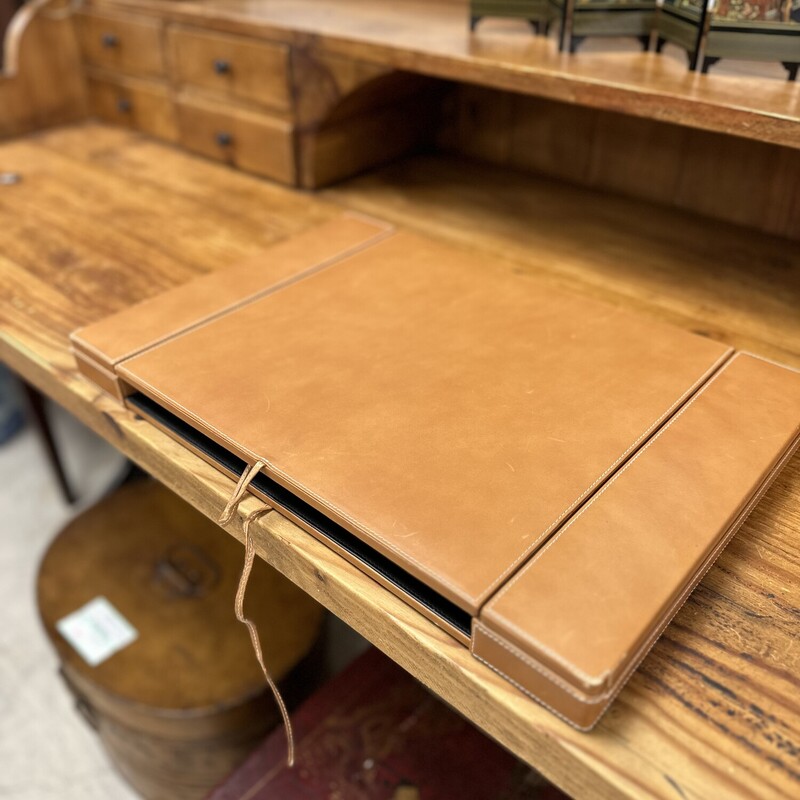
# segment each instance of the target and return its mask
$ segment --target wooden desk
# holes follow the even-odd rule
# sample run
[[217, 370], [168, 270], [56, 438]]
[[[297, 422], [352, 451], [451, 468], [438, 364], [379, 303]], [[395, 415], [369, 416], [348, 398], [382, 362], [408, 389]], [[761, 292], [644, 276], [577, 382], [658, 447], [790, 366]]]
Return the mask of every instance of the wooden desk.
[[[492, 254], [501, 251], [515, 260], [521, 270], [800, 366], [800, 248], [784, 240], [655, 206], [443, 157], [421, 157], [347, 183], [316, 197], [276, 186], [118, 129], [88, 123], [0, 144], [1, 168], [21, 172], [23, 182], [0, 191], [0, 358], [210, 517], [219, 515], [233, 484], [179, 445], [101, 394], [77, 375], [66, 342], [70, 330], [161, 290], [253, 254], [270, 243], [338, 214], [343, 206], [361, 209]], [[800, 595], [800, 457], [794, 458], [668, 629], [594, 733], [575, 732], [473, 659], [462, 647], [320, 543], [273, 512], [256, 530], [259, 553], [497, 740], [576, 797], [743, 798], [797, 797], [800, 792], [800, 647], [797, 642]], [[229, 534], [241, 537], [239, 520], [228, 526]]]
[[88, 0], [90, 9], [147, 11], [167, 19], [234, 32], [263, 35], [322, 53], [334, 54], [435, 77], [483, 85], [603, 109], [800, 148], [800, 86], [778, 79], [786, 74], [776, 67], [774, 80], [758, 78], [764, 69], [752, 64], [743, 72], [723, 63], [711, 77], [687, 71], [684, 54], [659, 56], [654, 53], [618, 52], [581, 52], [576, 58], [558, 52], [553, 39], [532, 36], [526, 21], [485, 21], [475, 36], [469, 33], [467, 4], [458, 0], [275, 0], [259, 4], [250, 0], [186, 0], [180, 4], [163, 0]]
[[85, 0], [76, 15], [69, 0], [31, 0], [10, 29], [4, 71], [0, 73], [0, 137], [85, 119], [88, 113], [267, 177], [308, 188], [324, 186], [430, 144], [521, 170], [543, 173], [604, 191], [615, 191], [800, 241], [800, 84], [760, 75], [771, 66], [723, 61], [711, 76], [687, 72], [681, 58], [608, 49], [592, 52], [592, 43], [575, 57], [558, 53], [555, 40], [531, 36], [524, 22], [488, 20], [474, 37], [468, 33], [466, 0], [184, 0]]

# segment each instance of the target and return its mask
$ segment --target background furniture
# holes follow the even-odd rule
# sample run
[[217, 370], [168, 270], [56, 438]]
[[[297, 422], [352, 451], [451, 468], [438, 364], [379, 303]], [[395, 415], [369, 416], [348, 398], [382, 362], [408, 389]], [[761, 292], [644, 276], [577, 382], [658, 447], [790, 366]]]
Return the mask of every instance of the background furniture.
[[481, 20], [486, 17], [503, 17], [525, 19], [537, 34], [546, 35], [549, 30], [552, 20], [557, 16], [555, 7], [551, 0], [470, 0], [470, 30], [474, 32]]
[[[239, 544], [220, 535], [217, 527], [157, 482], [141, 479], [124, 486], [75, 518], [53, 539], [42, 561], [37, 582], [37, 599], [42, 622], [61, 663], [61, 674], [83, 718], [96, 730], [115, 765], [142, 797], [153, 799], [199, 800], [247, 756], [258, 741], [282, 720], [257, 663], [247, 631], [233, 616], [234, 599], [244, 556]], [[258, 560], [245, 599], [245, 614], [258, 624], [266, 665], [287, 693], [287, 702], [298, 701], [320, 681], [320, 659], [308, 658], [321, 632], [323, 609], [272, 568]], [[105, 599], [136, 631], [136, 639], [96, 665], [88, 663], [57, 629], [58, 622], [100, 597]]]
[[[769, 19], [728, 17], [719, 7], [711, 7], [709, 0], [666, 0], [658, 13], [656, 51], [660, 53], [665, 42], [672, 42], [686, 50], [691, 71], [700, 66], [702, 72], [707, 73], [710, 67], [723, 58], [780, 62], [786, 68], [789, 81], [795, 81], [800, 67], [800, 22]], [[788, 5], [792, 0], [783, 0]], [[752, 11], [757, 12], [757, 4]]]
[[639, 40], [644, 51], [648, 50], [653, 26], [656, 15], [656, 0], [552, 0], [561, 10], [561, 28], [559, 40], [559, 49], [575, 53], [584, 39], [591, 36], [630, 36]]
[[46, 399], [40, 392], [22, 380], [20, 383], [26, 400], [29, 412], [29, 417], [36, 430], [45, 454], [64, 501], [70, 504], [74, 502], [76, 498], [69, 481], [53, 432], [47, 412]]
[[22, 3], [18, 0], [0, 0], [0, 62], [2, 61], [3, 53], [3, 46], [2, 35], [5, 31], [14, 15]]

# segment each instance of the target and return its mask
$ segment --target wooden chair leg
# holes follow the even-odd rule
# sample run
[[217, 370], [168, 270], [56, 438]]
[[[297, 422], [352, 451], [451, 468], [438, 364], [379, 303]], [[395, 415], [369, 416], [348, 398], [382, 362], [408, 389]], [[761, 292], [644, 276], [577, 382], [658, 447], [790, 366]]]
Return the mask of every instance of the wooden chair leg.
[[574, 35], [570, 37], [569, 44], [569, 52], [574, 55], [578, 50], [578, 49], [586, 38], [585, 36], [574, 36]]
[[43, 396], [35, 389], [23, 381], [21, 382], [29, 410], [29, 417], [35, 428], [44, 447], [45, 453], [50, 464], [64, 499], [68, 504], [73, 504], [76, 498], [67, 478], [52, 432], [51, 426], [47, 415]]

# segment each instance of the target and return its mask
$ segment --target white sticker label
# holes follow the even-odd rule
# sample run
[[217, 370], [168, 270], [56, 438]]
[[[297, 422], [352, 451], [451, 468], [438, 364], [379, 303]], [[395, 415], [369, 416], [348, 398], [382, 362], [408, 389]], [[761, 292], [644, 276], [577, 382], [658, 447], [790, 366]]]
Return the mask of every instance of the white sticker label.
[[79, 609], [56, 622], [56, 628], [89, 665], [94, 667], [102, 663], [112, 655], [130, 644], [138, 638], [138, 632], [114, 607], [105, 597], [100, 596], [93, 599]]

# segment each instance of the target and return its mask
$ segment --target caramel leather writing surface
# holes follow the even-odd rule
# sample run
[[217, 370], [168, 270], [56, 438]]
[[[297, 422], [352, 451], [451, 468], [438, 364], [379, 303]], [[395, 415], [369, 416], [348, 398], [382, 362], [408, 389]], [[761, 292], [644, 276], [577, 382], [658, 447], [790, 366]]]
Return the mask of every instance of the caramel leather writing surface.
[[697, 388], [729, 353], [725, 346], [599, 303], [556, 291], [525, 277], [484, 263], [467, 252], [401, 232], [258, 301], [125, 362], [118, 370], [126, 382], [154, 397], [247, 460], [264, 459], [266, 473], [472, 613], [592, 489]]
[[73, 340], [84, 375], [121, 396], [137, 393], [126, 402], [231, 475], [258, 460], [265, 464], [250, 489], [433, 618], [463, 643], [468, 641], [476, 657], [576, 726], [592, 726], [797, 445], [800, 428], [800, 374], [703, 338], [546, 285], [516, 271], [512, 263], [488, 262], [470, 252], [352, 218], [271, 249], [256, 272], [238, 267], [206, 278], [81, 331]]
[[190, 326], [231, 310], [237, 305], [267, 291], [279, 289], [284, 281], [292, 280], [385, 234], [391, 229], [388, 225], [349, 213], [336, 220], [281, 242], [257, 257], [242, 264], [212, 273], [159, 295], [73, 333], [71, 337], [73, 348], [88, 360], [95, 360], [97, 365], [113, 371], [115, 364]]
[[777, 468], [796, 446], [800, 432], [800, 374], [749, 355], [738, 354], [518, 572], [483, 609], [476, 627], [474, 653], [539, 697], [562, 709], [578, 702], [583, 706], [569, 714], [586, 726], [595, 721], [725, 543], [752, 508]]

